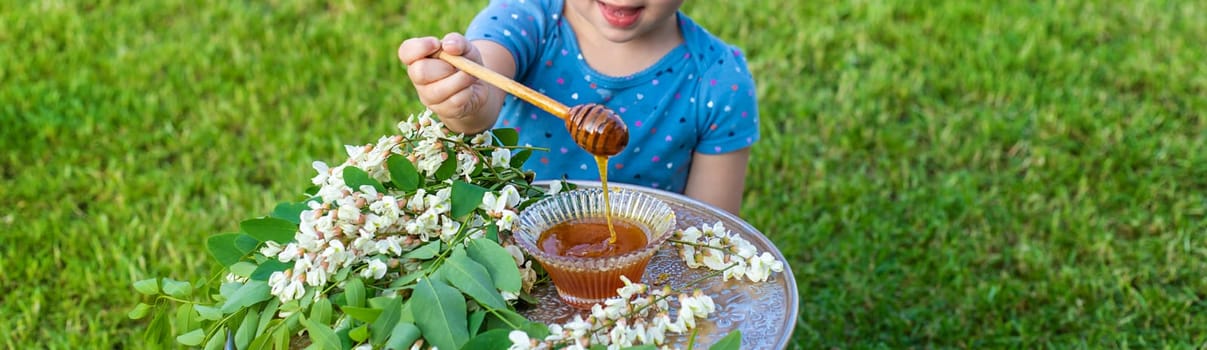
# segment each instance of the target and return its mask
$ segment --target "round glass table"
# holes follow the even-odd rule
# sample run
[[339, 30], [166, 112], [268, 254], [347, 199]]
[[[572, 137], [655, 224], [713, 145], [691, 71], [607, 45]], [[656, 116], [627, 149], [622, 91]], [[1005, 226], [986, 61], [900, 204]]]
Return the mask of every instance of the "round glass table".
[[[747, 222], [727, 212], [680, 194], [654, 189], [610, 182], [608, 187], [623, 188], [646, 193], [668, 203], [676, 213], [677, 229], [722, 222], [727, 229], [740, 235], [758, 248], [760, 253], [766, 251], [784, 263], [784, 272], [774, 273], [766, 282], [752, 282], [745, 280], [722, 281], [721, 276], [709, 277], [697, 282], [691, 289], [699, 289], [714, 299], [717, 312], [705, 320], [697, 320], [698, 333], [695, 340], [696, 348], [705, 349], [735, 329], [740, 330], [742, 338], [741, 349], [787, 349], [797, 319], [798, 305], [797, 287], [788, 262], [770, 240]], [[678, 289], [709, 274], [710, 270], [689, 268], [677, 255], [674, 248], [666, 246], [652, 259], [643, 277], [643, 282], [652, 286], [669, 285], [673, 288]], [[540, 300], [538, 306], [520, 312], [532, 320], [550, 323], [565, 323], [582, 311], [573, 308], [562, 302], [551, 284], [543, 284], [534, 288], [532, 294]], [[667, 335], [672, 347], [684, 348], [688, 342], [688, 337]], [[571, 181], [581, 187], [600, 187], [600, 182]], [[678, 311], [671, 308], [672, 316]], [[547, 181], [537, 183], [549, 185]]]

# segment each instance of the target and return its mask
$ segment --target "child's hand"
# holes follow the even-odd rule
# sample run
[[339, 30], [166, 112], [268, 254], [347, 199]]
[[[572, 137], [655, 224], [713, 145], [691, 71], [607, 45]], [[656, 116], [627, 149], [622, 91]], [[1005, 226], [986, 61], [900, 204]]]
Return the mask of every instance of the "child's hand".
[[411, 38], [402, 43], [398, 51], [398, 57], [407, 67], [407, 74], [415, 87], [422, 103], [435, 113], [453, 129], [458, 132], [472, 132], [477, 130], [456, 130], [458, 125], [476, 125], [475, 119], [481, 119], [477, 116], [484, 114], [482, 109], [489, 96], [489, 86], [468, 74], [443, 61], [429, 56], [441, 50], [449, 54], [463, 56], [480, 64], [482, 60], [480, 51], [459, 33], [449, 33], [442, 39], [431, 37]]

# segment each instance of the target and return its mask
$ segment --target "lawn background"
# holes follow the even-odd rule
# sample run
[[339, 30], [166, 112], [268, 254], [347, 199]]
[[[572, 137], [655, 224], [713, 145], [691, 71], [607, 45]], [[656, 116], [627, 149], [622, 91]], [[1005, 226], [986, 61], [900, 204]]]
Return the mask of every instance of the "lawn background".
[[[715, 34], [744, 48], [759, 85], [762, 141], [754, 148], [742, 216], [772, 238], [788, 258], [800, 288], [800, 314], [792, 345], [801, 348], [1057, 348], [1202, 347], [1207, 341], [1207, 7], [1199, 1], [935, 1], [688, 1], [684, 11]], [[342, 144], [364, 144], [391, 132], [398, 119], [422, 109], [394, 52], [403, 38], [461, 30], [484, 1], [0, 1], [0, 348], [139, 348], [144, 321], [127, 320], [125, 314], [139, 299], [129, 283], [147, 277], [203, 278], [214, 268], [202, 249], [206, 235], [236, 231], [240, 219], [267, 213], [278, 200], [294, 198], [312, 174], [310, 161], [343, 159]]]

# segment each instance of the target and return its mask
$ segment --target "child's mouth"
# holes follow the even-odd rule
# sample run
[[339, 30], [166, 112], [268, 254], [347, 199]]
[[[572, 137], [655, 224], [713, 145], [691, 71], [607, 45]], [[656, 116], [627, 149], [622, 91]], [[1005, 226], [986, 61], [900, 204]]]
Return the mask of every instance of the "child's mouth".
[[618, 28], [626, 28], [634, 25], [637, 21], [644, 7], [630, 7], [616, 6], [601, 2], [597, 2], [604, 19], [611, 25]]

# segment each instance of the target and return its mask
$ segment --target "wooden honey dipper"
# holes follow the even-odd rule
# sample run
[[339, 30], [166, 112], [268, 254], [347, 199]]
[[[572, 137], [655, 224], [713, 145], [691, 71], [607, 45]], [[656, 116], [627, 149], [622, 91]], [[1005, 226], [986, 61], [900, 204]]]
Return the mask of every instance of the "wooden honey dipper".
[[618, 154], [627, 146], [629, 135], [626, 124], [611, 110], [601, 105], [592, 103], [570, 107], [462, 56], [448, 54], [439, 50], [433, 57], [440, 59], [477, 78], [483, 80], [564, 120], [573, 140], [582, 148], [595, 156], [608, 157]]

